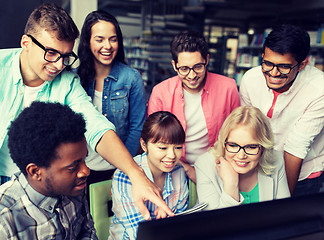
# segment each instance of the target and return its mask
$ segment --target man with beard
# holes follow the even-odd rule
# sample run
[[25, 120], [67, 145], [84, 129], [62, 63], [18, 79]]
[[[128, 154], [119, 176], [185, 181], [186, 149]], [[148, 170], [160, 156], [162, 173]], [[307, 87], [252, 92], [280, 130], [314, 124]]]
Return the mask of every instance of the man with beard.
[[86, 130], [86, 125], [82, 115], [74, 112], [66, 105], [58, 103], [47, 103], [35, 101], [18, 116], [12, 123], [8, 132], [8, 145], [12, 159], [21, 171], [12, 176], [11, 180], [0, 186], [0, 239], [97, 239], [92, 219], [90, 215], [85, 194], [86, 181], [90, 171], [84, 162], [87, 155], [87, 144], [84, 134]]
[[197, 158], [208, 150], [215, 142], [223, 122], [226, 118], [234, 109], [240, 105], [239, 96], [236, 84], [234, 80], [221, 75], [208, 72], [207, 69], [209, 59], [208, 48], [208, 44], [205, 39], [200, 33], [192, 31], [184, 31], [177, 34], [173, 39], [171, 43], [172, 65], [177, 75], [162, 82], [155, 86], [152, 91], [148, 106], [148, 114], [159, 111], [168, 111], [174, 114], [180, 121], [186, 133], [185, 150], [181, 162], [189, 178], [196, 183], [196, 177], [195, 170], [193, 166]]
[[241, 105], [251, 105], [259, 108], [270, 120], [275, 137], [275, 149], [282, 152], [284, 157], [288, 183], [290, 191], [293, 196], [305, 195], [320, 192], [324, 179], [324, 174], [322, 174], [324, 167], [324, 134], [323, 130], [324, 122], [324, 76], [323, 72], [312, 66], [308, 65], [308, 56], [310, 48], [310, 38], [307, 32], [299, 27], [291, 25], [281, 25], [271, 31], [264, 42], [263, 49], [261, 66], [256, 67], [246, 72], [241, 81], [240, 89]]

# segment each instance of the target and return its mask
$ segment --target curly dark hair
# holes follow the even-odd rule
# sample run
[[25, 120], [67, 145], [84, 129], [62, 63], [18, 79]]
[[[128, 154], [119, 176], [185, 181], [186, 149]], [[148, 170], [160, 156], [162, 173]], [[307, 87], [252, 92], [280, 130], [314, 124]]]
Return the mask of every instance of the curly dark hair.
[[26, 23], [24, 33], [27, 34], [35, 34], [42, 28], [46, 30], [46, 31], [55, 32], [58, 40], [71, 42], [78, 38], [79, 34], [79, 30], [74, 22], [67, 12], [63, 9], [54, 4], [50, 4], [42, 4], [31, 13]]
[[118, 42], [118, 51], [116, 56], [114, 60], [117, 60], [122, 63], [126, 64], [125, 57], [122, 33], [118, 22], [116, 18], [112, 15], [102, 10], [97, 10], [99, 11], [94, 11], [88, 14], [83, 25], [81, 32], [80, 40], [78, 48], [78, 55], [80, 62], [80, 64], [77, 72], [80, 77], [81, 83], [83, 87], [87, 87], [89, 83], [89, 79], [91, 80], [95, 77], [94, 58], [90, 46], [91, 30], [92, 26], [100, 20], [112, 23], [114, 26], [116, 31]]
[[30, 107], [24, 109], [14, 121], [12, 122], [8, 132], [8, 145], [12, 159], [17, 165], [22, 172], [26, 175], [26, 166], [30, 163], [35, 163], [37, 166], [46, 168], [50, 166], [53, 160], [57, 158], [57, 148], [63, 143], [74, 143], [82, 141], [84, 138], [84, 134], [86, 131], [86, 124], [82, 115], [71, 110], [67, 105], [63, 105], [59, 103], [53, 103], [37, 102], [38, 101], [32, 103]]
[[309, 53], [310, 49], [310, 38], [308, 33], [304, 30], [298, 26], [287, 24], [282, 25], [278, 26], [272, 30], [265, 40], [263, 47], [263, 54], [266, 47], [277, 53], [284, 54], [288, 53], [292, 55], [298, 63], [300, 63], [305, 60]]
[[190, 31], [186, 30], [179, 33], [174, 37], [170, 45], [172, 58], [177, 64], [178, 60], [178, 54], [182, 52], [196, 52], [196, 51], [200, 52], [202, 57], [206, 60], [207, 59], [208, 51], [208, 44], [205, 39], [203, 35], [199, 32], [190, 30]]

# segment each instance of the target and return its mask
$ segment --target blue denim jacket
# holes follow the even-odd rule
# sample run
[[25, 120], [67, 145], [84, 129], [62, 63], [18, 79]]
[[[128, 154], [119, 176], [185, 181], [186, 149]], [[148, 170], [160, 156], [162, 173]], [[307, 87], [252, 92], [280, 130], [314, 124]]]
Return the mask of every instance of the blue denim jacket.
[[[102, 103], [102, 114], [108, 118], [116, 127], [116, 132], [131, 154], [135, 156], [140, 144], [139, 140], [145, 119], [146, 115], [146, 103], [144, 85], [140, 73], [129, 66], [115, 60], [110, 73], [104, 81]], [[95, 78], [92, 82], [87, 89], [84, 89], [93, 100], [95, 87]]]

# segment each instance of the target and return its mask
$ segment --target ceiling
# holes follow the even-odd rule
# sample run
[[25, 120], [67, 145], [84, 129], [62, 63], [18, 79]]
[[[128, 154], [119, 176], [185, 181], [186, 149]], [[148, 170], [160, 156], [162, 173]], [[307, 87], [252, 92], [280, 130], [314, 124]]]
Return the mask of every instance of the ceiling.
[[324, 20], [324, 0], [284, 0], [218, 0], [125, 0], [121, 1], [111, 0], [98, 0], [98, 8], [106, 10], [116, 15], [126, 15], [132, 13], [159, 15], [182, 14], [189, 19], [193, 16], [197, 18], [204, 18], [205, 23], [224, 26], [240, 27], [243, 31], [250, 27], [259, 28], [271, 27], [275, 24], [282, 23], [295, 23], [310, 30], [317, 29]]
[[[324, 0], [255, 0], [98, 0], [98, 8], [105, 10], [117, 16], [125, 16], [132, 14], [151, 16], [159, 16], [164, 17], [169, 15], [179, 16], [176, 21], [180, 22], [183, 21], [190, 24], [199, 21], [205, 24], [221, 26], [238, 27], [244, 32], [251, 27], [262, 30], [265, 28], [272, 27], [276, 24], [285, 22], [298, 24], [308, 30], [317, 30], [324, 22]], [[38, 5], [44, 2], [53, 2], [64, 7], [68, 11], [70, 0], [16, 0], [14, 1], [3, 1], [0, 10], [0, 26], [4, 33], [0, 37], [0, 48], [13, 47], [19, 47], [19, 42], [25, 23], [30, 12]]]

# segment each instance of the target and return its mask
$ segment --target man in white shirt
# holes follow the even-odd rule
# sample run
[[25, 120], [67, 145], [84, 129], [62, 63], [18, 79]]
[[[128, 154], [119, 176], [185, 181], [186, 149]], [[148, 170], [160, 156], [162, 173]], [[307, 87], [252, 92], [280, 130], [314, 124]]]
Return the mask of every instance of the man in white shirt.
[[263, 113], [269, 117], [275, 137], [275, 149], [281, 151], [284, 156], [288, 183], [291, 194], [295, 196], [315, 193], [320, 191], [324, 180], [324, 174], [322, 174], [324, 167], [324, 133], [323, 129], [324, 123], [324, 73], [316, 68], [308, 65], [308, 56], [310, 48], [310, 39], [308, 33], [299, 27], [290, 25], [281, 25], [273, 30], [267, 37], [263, 46], [262, 61], [261, 65], [250, 70], [243, 76], [240, 87], [240, 96], [242, 105], [252, 105], [259, 108]]

